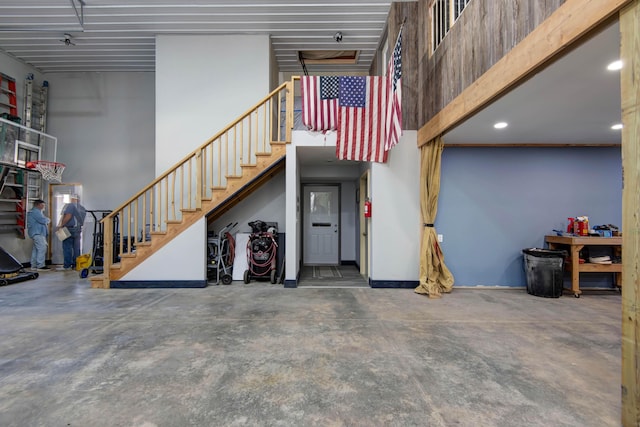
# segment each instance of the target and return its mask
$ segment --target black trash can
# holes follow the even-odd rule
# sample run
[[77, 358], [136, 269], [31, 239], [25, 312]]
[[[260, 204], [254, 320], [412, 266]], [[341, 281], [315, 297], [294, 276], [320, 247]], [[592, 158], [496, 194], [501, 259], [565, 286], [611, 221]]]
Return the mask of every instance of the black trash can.
[[567, 255], [566, 251], [552, 250], [533, 248], [523, 250], [524, 258], [524, 265], [527, 283], [527, 292], [535, 296], [551, 298], [557, 298], [562, 295], [563, 289], [564, 262]]

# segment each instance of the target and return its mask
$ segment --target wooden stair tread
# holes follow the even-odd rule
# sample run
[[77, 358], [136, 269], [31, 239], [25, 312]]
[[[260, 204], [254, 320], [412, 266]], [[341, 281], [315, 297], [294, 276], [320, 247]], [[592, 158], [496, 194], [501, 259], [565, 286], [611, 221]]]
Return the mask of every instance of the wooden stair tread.
[[[225, 185], [214, 185], [211, 181], [210, 195], [201, 198], [202, 205], [195, 208], [180, 208], [180, 219], [161, 219], [164, 229], [149, 230], [146, 235], [148, 240], [136, 243], [132, 253], [120, 253], [120, 262], [112, 264], [102, 275], [91, 278], [93, 285], [97, 288], [109, 288], [111, 281], [120, 280], [133, 268], [143, 262], [203, 215], [209, 220], [210, 216], [220, 215], [247, 197], [265, 182], [284, 169], [284, 162], [286, 142], [279, 142], [268, 152], [257, 152], [253, 154], [255, 163], [249, 164], [240, 164], [243, 173], [226, 175]], [[211, 215], [216, 210], [215, 214]]]

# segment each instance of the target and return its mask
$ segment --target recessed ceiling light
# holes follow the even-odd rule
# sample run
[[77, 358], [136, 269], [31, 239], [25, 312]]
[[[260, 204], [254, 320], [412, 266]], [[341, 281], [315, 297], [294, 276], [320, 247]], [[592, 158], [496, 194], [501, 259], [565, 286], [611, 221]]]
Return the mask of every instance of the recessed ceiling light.
[[615, 124], [612, 126], [611, 127], [612, 130], [619, 130], [623, 128], [623, 125], [620, 123], [616, 124]]
[[507, 127], [508, 125], [508, 123], [504, 122], [498, 122], [494, 124], [494, 128], [498, 129], [502, 129]]
[[617, 60], [609, 64], [607, 67], [608, 70], [613, 71], [619, 70], [622, 68], [622, 64], [623, 65], [621, 60]]

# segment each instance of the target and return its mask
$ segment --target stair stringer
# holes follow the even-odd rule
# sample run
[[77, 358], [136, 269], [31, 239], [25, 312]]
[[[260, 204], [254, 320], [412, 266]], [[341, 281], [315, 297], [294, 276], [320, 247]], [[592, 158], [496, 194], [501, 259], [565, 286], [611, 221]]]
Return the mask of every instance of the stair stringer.
[[[150, 242], [144, 245], [139, 245], [134, 253], [121, 258], [120, 263], [112, 265], [107, 277], [105, 276], [106, 272], [99, 276], [91, 277], [92, 287], [99, 288], [108, 288], [110, 281], [124, 280], [127, 274], [147, 260], [155, 253], [197, 222], [197, 221], [227, 202], [242, 189], [260, 178], [262, 174], [285, 157], [286, 144], [272, 144], [270, 156], [257, 156], [255, 165], [242, 166], [242, 175], [238, 177], [228, 177], [226, 187], [222, 189], [214, 189], [211, 200], [202, 199], [202, 206], [194, 211], [182, 211], [182, 219], [180, 223], [171, 223], [167, 224], [165, 233], [157, 234], [152, 234]], [[203, 267], [206, 259], [202, 257]]]
[[195, 223], [175, 236], [161, 248], [155, 251], [146, 258], [144, 262], [139, 263], [120, 279], [125, 282], [137, 282], [152, 281], [157, 284], [161, 282], [198, 282], [206, 287], [206, 218], [200, 217]]

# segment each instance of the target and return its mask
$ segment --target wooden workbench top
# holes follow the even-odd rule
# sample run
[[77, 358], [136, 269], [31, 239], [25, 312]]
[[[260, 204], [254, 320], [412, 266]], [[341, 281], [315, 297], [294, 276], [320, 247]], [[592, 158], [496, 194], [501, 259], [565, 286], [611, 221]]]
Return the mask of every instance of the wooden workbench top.
[[613, 246], [622, 245], [622, 236], [605, 237], [587, 236], [568, 236], [546, 235], [545, 238], [545, 242], [558, 244], [575, 245], [611, 245]]

